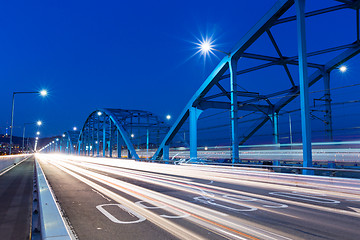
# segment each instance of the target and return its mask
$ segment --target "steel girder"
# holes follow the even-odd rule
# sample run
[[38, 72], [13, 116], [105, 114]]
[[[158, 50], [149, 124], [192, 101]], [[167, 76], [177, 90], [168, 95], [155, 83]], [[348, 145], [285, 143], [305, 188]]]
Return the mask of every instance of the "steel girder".
[[118, 152], [118, 157], [121, 157], [121, 148], [123, 144], [127, 147], [129, 158], [139, 159], [139, 156], [136, 151], [134, 146], [137, 146], [139, 150], [142, 146], [148, 150], [150, 145], [152, 146], [158, 146], [160, 142], [160, 138], [164, 136], [169, 129], [169, 127], [156, 116], [149, 111], [135, 110], [113, 109], [106, 108], [102, 109], [98, 109], [92, 112], [87, 119], [79, 135], [78, 148], [79, 154], [94, 156], [100, 156], [100, 146], [102, 146], [102, 155], [105, 156], [108, 151], [108, 156], [112, 157], [113, 151], [116, 145]]
[[[168, 159], [169, 153], [167, 152], [171, 142], [184, 123], [196, 108], [201, 111], [190, 118], [190, 136], [196, 136], [196, 133], [191, 131], [196, 131], [196, 123], [198, 116], [201, 112], [209, 108], [228, 109], [231, 111], [232, 125], [232, 154], [233, 162], [238, 161], [238, 144], [242, 144], [247, 140], [268, 121], [273, 121], [281, 109], [300, 95], [304, 94], [303, 99], [307, 99], [308, 90], [306, 88], [311, 86], [325, 75], [329, 73], [340, 65], [359, 53], [359, 39], [353, 43], [307, 53], [305, 45], [305, 30], [303, 22], [298, 26], [298, 36], [299, 56], [286, 57], [280, 51], [270, 30], [272, 26], [291, 21], [295, 21], [297, 18], [303, 21], [305, 17], [310, 17], [343, 9], [350, 8], [355, 9], [358, 13], [360, 0], [354, 1], [341, 1], [343, 4], [314, 11], [305, 13], [303, 8], [304, 0], [279, 0], [275, 4], [263, 17], [235, 46], [231, 51], [229, 55], [225, 56], [215, 68], [189, 101], [165, 137], [152, 159], [159, 159], [163, 156], [164, 159]], [[281, 64], [284, 68], [292, 86], [290, 89], [285, 90], [270, 94], [264, 95], [257, 93], [242, 92], [237, 90], [236, 86], [236, 76], [242, 74], [273, 66]], [[264, 113], [263, 117], [255, 128], [239, 142], [236, 127], [236, 123], [238, 111], [256, 111]], [[267, 33], [279, 57], [267, 56], [261, 54], [249, 53], [245, 52], [263, 33]], [[318, 55], [342, 50], [346, 50], [325, 64], [311, 63], [307, 63], [307, 57], [316, 56]], [[236, 65], [240, 57], [245, 58], [250, 58], [269, 62], [253, 67], [238, 71]], [[286, 65], [299, 65], [299, 72], [302, 72], [303, 80], [301, 90], [299, 85], [295, 84]], [[280, 18], [296, 1], [297, 5], [297, 16], [293, 16], [284, 18]], [[222, 80], [230, 78], [231, 89], [228, 91], [220, 84]], [[208, 97], [207, 94], [215, 85], [221, 92]], [[192, 143], [190, 138], [190, 156], [197, 156], [191, 151], [196, 151], [196, 143]], [[282, 99], [275, 103], [271, 103], [268, 98], [281, 95]], [[318, 70], [310, 76], [307, 76], [306, 67], [314, 68]], [[229, 99], [229, 102], [212, 100], [219, 97], [225, 97]], [[238, 101], [236, 96], [248, 97], [248, 100]], [[303, 126], [303, 131], [310, 131], [310, 126]], [[301, 109], [307, 111], [308, 107], [302, 104]], [[266, 101], [267, 105], [258, 104], [259, 101]], [[311, 154], [311, 144], [310, 149], [306, 149], [306, 152]], [[327, 92], [327, 99], [330, 99], [329, 92]], [[272, 125], [277, 127], [277, 121]], [[273, 130], [277, 134], [277, 128]], [[225, 74], [228, 70], [230, 74]], [[332, 108], [327, 106], [328, 110]], [[311, 164], [311, 155], [309, 161]]]
[[78, 143], [79, 131], [68, 131], [64, 132], [62, 137], [60, 140], [60, 151], [63, 152], [71, 154], [73, 154], [76, 152], [75, 150]]

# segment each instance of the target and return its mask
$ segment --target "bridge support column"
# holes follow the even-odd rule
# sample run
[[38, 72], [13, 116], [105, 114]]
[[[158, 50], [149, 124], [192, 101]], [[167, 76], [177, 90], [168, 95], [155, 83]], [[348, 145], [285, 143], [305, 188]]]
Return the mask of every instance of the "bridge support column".
[[99, 157], [100, 155], [99, 147], [100, 145], [100, 135], [99, 137], [100, 133], [99, 134], [100, 130], [100, 117], [98, 114], [97, 121], [97, 133], [96, 140], [97, 138], [96, 145], [96, 154], [97, 152], [96, 156]]
[[121, 144], [120, 144], [121, 142], [119, 130], [116, 130], [117, 144], [117, 157], [120, 158], [121, 158]]
[[[303, 167], [312, 167], [312, 157], [311, 134], [311, 126], [309, 110], [308, 76], [307, 65], [306, 46], [305, 23], [305, 13], [304, 15], [305, 7], [305, 0], [295, 0], [297, 20], [298, 49], [299, 71], [300, 92], [301, 112], [302, 137], [303, 149]], [[303, 174], [308, 175], [313, 175], [313, 170], [303, 170]]]
[[191, 107], [189, 110], [190, 131], [190, 159], [193, 160], [197, 160], [197, 122], [199, 117], [202, 112], [202, 110], [200, 110], [194, 107]]
[[78, 146], [78, 154], [80, 157], [81, 153], [81, 147], [82, 143], [79, 139]]
[[103, 126], [103, 145], [102, 143], [103, 149], [103, 157], [107, 156], [106, 155], [106, 118], [104, 115]]
[[110, 117], [109, 119], [109, 142], [108, 140], [109, 144], [108, 145], [109, 157], [112, 157], [112, 149], [113, 145], [112, 138], [113, 138], [112, 134], [113, 136], [112, 131], [112, 125]]
[[239, 163], [239, 149], [238, 128], [238, 111], [237, 90], [237, 59], [231, 58], [230, 62], [229, 63], [230, 77], [231, 99], [231, 124], [232, 154], [232, 163]]
[[325, 117], [325, 131], [329, 141], [331, 142], [333, 141], [332, 124], [332, 116], [331, 103], [330, 86], [330, 72], [324, 72], [323, 74], [324, 86], [325, 96], [324, 94], [325, 106], [325, 112], [326, 110]]
[[[273, 137], [274, 137], [273, 141], [275, 145], [274, 149], [277, 150], [279, 150], [280, 145], [279, 136], [279, 122], [278, 124], [279, 117], [277, 112], [273, 112], [272, 116], [273, 132]], [[280, 165], [280, 161], [277, 159], [273, 159], [274, 161], [273, 160], [274, 165], [278, 166]]]
[[163, 159], [164, 161], [168, 161], [169, 159], [169, 145], [164, 145], [163, 150]]
[[147, 133], [146, 144], [146, 159], [149, 159], [149, 129], [147, 129]]

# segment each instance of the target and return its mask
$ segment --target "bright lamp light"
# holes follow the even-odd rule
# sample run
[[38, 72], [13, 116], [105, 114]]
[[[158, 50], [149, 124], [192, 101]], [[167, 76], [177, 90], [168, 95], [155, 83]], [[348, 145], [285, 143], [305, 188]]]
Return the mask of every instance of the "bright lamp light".
[[40, 93], [41, 96], [47, 96], [47, 90], [41, 90]]

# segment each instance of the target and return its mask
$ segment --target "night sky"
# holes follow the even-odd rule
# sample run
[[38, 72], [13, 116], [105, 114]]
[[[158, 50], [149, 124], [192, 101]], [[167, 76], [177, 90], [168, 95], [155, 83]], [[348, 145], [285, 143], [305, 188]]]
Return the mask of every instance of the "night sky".
[[[74, 126], [81, 127], [89, 114], [97, 108], [117, 108], [147, 110], [153, 112], [164, 119], [167, 114], [172, 115], [172, 122], [177, 117], [191, 97], [224, 55], [220, 53], [205, 59], [197, 53], [196, 44], [199, 39], [212, 36], [217, 49], [229, 51], [240, 39], [271, 7], [277, 1], [273, 0], [250, 1], [246, 0], [228, 1], [193, 0], [173, 1], [81, 1], [55, 0], [24, 1], [15, 0], [2, 2], [0, 9], [0, 77], [1, 81], [0, 98], [0, 132], [4, 134], [5, 128], [10, 125], [12, 91], [37, 91], [44, 88], [48, 90], [49, 96], [45, 98], [35, 95], [17, 95], [15, 101], [15, 112], [14, 135], [21, 135], [23, 123], [41, 120], [45, 123], [41, 130], [42, 137], [58, 135]], [[355, 10], [343, 10], [332, 14], [310, 18], [307, 22], [308, 47], [310, 51], [351, 43], [356, 40], [355, 27]], [[274, 70], [264, 71], [239, 77], [239, 85], [250, 91], [266, 93], [290, 87], [280, 66]], [[296, 27], [295, 22], [274, 27], [273, 34], [285, 56], [296, 55]], [[345, 74], [334, 71], [331, 76], [331, 88], [360, 83], [359, 55], [346, 64], [349, 70]], [[278, 57], [267, 39], [261, 38], [249, 51]], [[357, 95], [359, 88], [354, 87], [333, 96], [333, 101], [343, 101], [359, 99]], [[339, 2], [328, 0], [308, 1], [307, 10], [311, 10], [340, 4]], [[323, 63], [330, 59], [333, 54], [309, 59], [309, 61]], [[240, 59], [239, 69], [255, 65], [252, 61], [242, 64]], [[298, 81], [297, 70], [294, 66], [291, 70], [296, 83]], [[34, 136], [35, 129], [27, 131], [29, 136]], [[293, 15], [295, 11], [294, 7], [285, 16]], [[319, 84], [312, 89], [321, 89], [323, 84]], [[338, 124], [343, 124], [346, 120], [339, 120]]]

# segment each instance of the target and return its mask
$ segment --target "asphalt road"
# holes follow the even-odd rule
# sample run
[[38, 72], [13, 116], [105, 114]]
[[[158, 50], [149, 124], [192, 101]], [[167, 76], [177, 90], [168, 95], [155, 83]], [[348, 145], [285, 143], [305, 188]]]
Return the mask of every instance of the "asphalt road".
[[329, 178], [299, 176], [296, 180], [290, 175], [255, 171], [249, 171], [223, 167], [195, 166], [184, 166], [137, 162], [128, 160], [101, 158], [78, 157], [62, 155], [37, 155], [39, 161], [60, 204], [76, 234], [81, 239], [360, 239], [360, 180], [343, 179], [329, 180]]
[[31, 215], [32, 201], [33, 179], [34, 175], [34, 157], [32, 157], [17, 165], [8, 171], [2, 174], [0, 173], [0, 240], [24, 240], [30, 238]]

